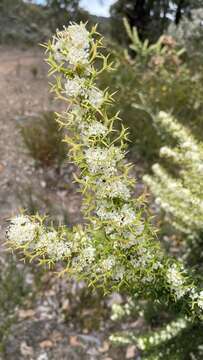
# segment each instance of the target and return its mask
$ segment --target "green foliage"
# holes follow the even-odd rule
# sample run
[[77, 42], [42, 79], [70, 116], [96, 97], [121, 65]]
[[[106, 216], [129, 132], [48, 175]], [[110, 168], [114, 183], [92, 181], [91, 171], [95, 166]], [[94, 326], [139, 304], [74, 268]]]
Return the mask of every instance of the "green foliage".
[[33, 117], [26, 119], [22, 125], [20, 125], [20, 131], [22, 135], [24, 143], [26, 146], [31, 156], [35, 159], [37, 164], [43, 166], [51, 166], [55, 165], [59, 167], [66, 158], [66, 146], [62, 141], [63, 137], [63, 133], [59, 130], [59, 126], [57, 124], [55, 120], [56, 116], [53, 112], [44, 112], [41, 116]]
[[170, 217], [172, 217], [171, 221], [177, 229], [183, 232], [193, 234], [202, 232], [203, 216], [203, 184], [200, 180], [203, 172], [203, 143], [198, 143], [189, 130], [178, 123], [173, 117], [166, 113], [162, 112], [153, 118], [156, 124], [165, 134], [174, 139], [175, 147], [168, 146], [162, 147], [160, 151], [160, 155], [169, 162], [173, 173], [160, 164], [153, 165], [153, 169], [154, 175], [144, 177], [152, 192], [155, 196], [157, 202]]
[[[116, 70], [106, 77], [106, 73], [100, 80], [103, 87], [112, 85], [117, 94], [118, 103], [122, 105], [120, 113], [124, 123], [130, 130], [130, 145], [132, 153], [136, 154], [149, 162], [154, 162], [158, 157], [159, 148], [163, 145], [165, 140], [156, 125], [152, 120], [151, 113], [156, 113], [161, 109], [165, 111], [173, 111], [173, 114], [178, 116], [181, 122], [191, 127], [198, 138], [200, 137], [200, 129], [203, 123], [203, 108], [202, 104], [203, 80], [201, 73], [196, 73], [196, 69], [190, 69], [185, 61], [185, 56], [184, 51], [174, 39], [170, 36], [162, 36], [154, 45], [149, 45], [138, 38], [136, 29], [130, 30], [127, 24], [129, 34], [131, 41], [131, 55], [126, 52], [124, 53], [118, 46], [114, 46], [114, 58], [116, 62]], [[117, 110], [117, 103], [115, 103], [113, 110]]]

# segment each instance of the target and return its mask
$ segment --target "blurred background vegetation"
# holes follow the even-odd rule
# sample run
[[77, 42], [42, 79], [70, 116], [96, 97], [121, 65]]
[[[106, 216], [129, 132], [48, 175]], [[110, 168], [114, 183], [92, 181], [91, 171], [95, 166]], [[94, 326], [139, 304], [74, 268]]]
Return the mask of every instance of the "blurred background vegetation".
[[[160, 127], [154, 120], [159, 111], [166, 111], [174, 115], [179, 122], [188, 128], [200, 143], [203, 139], [203, 0], [122, 0], [112, 1], [106, 17], [89, 13], [82, 0], [46, 0], [42, 1], [0, 0], [0, 43], [2, 51], [16, 48], [24, 51], [37, 48], [39, 43], [46, 42], [57, 28], [61, 28], [70, 21], [88, 21], [88, 27], [98, 22], [98, 29], [105, 38], [105, 44], [115, 64], [115, 71], [102, 76], [99, 86], [116, 91], [116, 101], [112, 108], [112, 113], [119, 110], [124, 124], [129, 129], [129, 158], [137, 165], [135, 174], [138, 179], [138, 185], [142, 186], [141, 176], [145, 173], [151, 171], [151, 165], [159, 160], [159, 151], [162, 146], [173, 144], [173, 138]], [[82, 219], [69, 216], [68, 208], [72, 203], [69, 196], [76, 186], [70, 185], [71, 175], [66, 170], [67, 164], [66, 147], [61, 143], [62, 135], [56, 125], [52, 100], [50, 108], [31, 114], [22, 111], [17, 127], [22, 143], [22, 147], [33, 162], [34, 170], [40, 180], [41, 188], [36, 190], [32, 186], [31, 178], [16, 191], [16, 197], [21, 206], [31, 213], [37, 210], [59, 217], [59, 221], [69, 225]], [[202, 323], [186, 323], [184, 328], [178, 328], [177, 336], [170, 335], [170, 323], [179, 320], [178, 307], [171, 309], [144, 300], [138, 303], [137, 299], [132, 299], [119, 311], [125, 318], [125, 329], [129, 320], [141, 323], [134, 335], [121, 333], [125, 341], [115, 341], [116, 345], [124, 344], [136, 344], [137, 349], [129, 359], [199, 360], [203, 358], [203, 346]], [[14, 263], [9, 257], [8, 261], [4, 259], [0, 264], [0, 335], [5, 342], [5, 333], [9, 332], [10, 325], [16, 319], [11, 310], [23, 304], [31, 289], [26, 285], [24, 273], [28, 271], [18, 266], [16, 272]], [[152, 211], [160, 228], [160, 238], [165, 248], [174, 256], [179, 256], [184, 262], [184, 244], [186, 239], [194, 250], [192, 254], [192, 263], [199, 266], [199, 256], [202, 251], [202, 233], [188, 239], [180, 232], [175, 231], [151, 199], [150, 202]], [[157, 332], [168, 325], [157, 347], [149, 341], [151, 332]], [[39, 81], [41, 74], [37, 65], [30, 69], [33, 82]], [[113, 350], [112, 359], [124, 359], [126, 356]], [[137, 339], [141, 336], [146, 345], [141, 350]], [[90, 1], [89, 7], [95, 8], [97, 1]], [[0, 338], [0, 355], [5, 350]], [[40, 275], [37, 279], [37, 286], [41, 287]], [[105, 0], [100, 0], [100, 7], [105, 6]], [[58, 200], [53, 196], [53, 192], [58, 193]], [[114, 327], [111, 322], [109, 326], [111, 332]], [[121, 321], [120, 317], [116, 315], [116, 322]], [[79, 204], [77, 200], [76, 207], [79, 214]], [[19, 67], [18, 71], [24, 71]]]

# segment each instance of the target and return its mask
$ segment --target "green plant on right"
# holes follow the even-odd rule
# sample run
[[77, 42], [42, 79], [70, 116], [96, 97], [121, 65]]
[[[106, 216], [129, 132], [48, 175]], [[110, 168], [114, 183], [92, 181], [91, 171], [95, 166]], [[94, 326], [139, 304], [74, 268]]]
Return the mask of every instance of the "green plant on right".
[[[176, 243], [176, 255], [181, 261], [189, 266], [202, 283], [203, 201], [203, 152], [202, 133], [203, 115], [202, 92], [203, 88], [202, 75], [187, 60], [187, 56], [182, 53], [181, 58], [174, 56], [179, 44], [170, 36], [163, 37], [169, 50], [168, 56], [167, 51], [154, 56], [146, 43], [138, 42], [135, 29], [134, 35], [130, 37], [133, 44], [131, 48], [137, 56], [128, 53], [123, 56], [121, 51], [114, 52], [117, 59], [117, 70], [113, 74], [115, 87], [120, 84], [118, 95], [128, 117], [125, 121], [130, 129], [132, 144], [136, 147], [130, 149], [134, 155], [136, 149], [143, 159], [147, 160], [148, 165], [156, 160], [158, 164], [153, 167], [153, 174], [144, 178], [156, 200], [156, 211], [160, 205], [164, 211], [165, 217], [161, 224], [167, 224], [175, 239], [182, 240], [180, 244]], [[112, 335], [111, 340], [118, 344], [135, 344], [141, 353], [142, 359], [151, 360], [201, 360], [203, 355], [202, 351], [203, 347], [202, 323], [180, 316], [179, 308], [173, 309], [159, 304], [157, 309], [147, 300], [144, 305], [144, 314], [147, 327], [138, 332], [130, 331]], [[134, 139], [137, 135], [139, 142], [135, 143]], [[135, 300], [134, 309], [139, 301]], [[171, 252], [172, 240], [169, 246]], [[172, 239], [168, 235], [169, 243]]]
[[59, 130], [59, 126], [55, 120], [55, 114], [52, 112], [45, 112], [41, 115], [32, 117], [24, 121], [20, 126], [20, 131], [23, 138], [24, 143], [27, 148], [29, 153], [33, 158], [36, 162], [36, 164], [45, 167], [54, 165], [58, 167], [62, 164], [66, 157], [66, 153], [67, 151], [64, 142], [62, 142], [63, 136], [62, 131]]
[[[155, 203], [165, 212], [165, 219], [169, 224], [173, 226], [175, 237], [178, 231], [183, 242], [178, 246], [182, 248], [182, 261], [191, 267], [195, 275], [202, 281], [202, 275], [203, 213], [203, 142], [196, 139], [190, 130], [181, 124], [171, 114], [163, 112], [159, 112], [159, 114], [152, 117], [157, 127], [165, 136], [168, 145], [160, 148], [160, 161], [152, 167], [153, 173], [150, 175], [145, 175], [144, 180], [155, 198]], [[174, 311], [161, 305], [157, 309], [153, 304], [147, 303], [144, 310], [150, 331], [142, 331], [142, 334], [130, 331], [118, 334], [112, 335], [111, 340], [117, 344], [129, 344], [136, 343], [138, 347], [142, 352], [142, 358], [148, 360], [198, 360], [202, 359], [203, 353], [203, 338], [202, 333], [203, 327], [202, 322], [193, 321], [187, 317], [182, 317], [178, 311]], [[154, 327], [154, 319], [158, 319], [159, 321]]]
[[154, 197], [158, 208], [162, 210], [163, 225], [165, 222], [171, 227], [170, 232], [174, 233], [180, 240], [180, 248], [184, 261], [191, 266], [196, 273], [201, 277], [203, 255], [202, 251], [203, 237], [203, 140], [197, 140], [191, 130], [183, 125], [169, 113], [159, 112], [153, 119], [160, 131], [165, 135], [166, 145], [161, 147], [159, 161], [152, 166], [152, 174], [144, 176], [144, 180], [149, 187]]
[[[173, 232], [176, 237], [178, 231], [183, 242], [179, 246], [182, 250], [181, 260], [191, 267], [195, 275], [202, 281], [202, 276], [203, 212], [203, 142], [196, 139], [192, 132], [170, 114], [162, 111], [151, 118], [161, 133], [166, 135], [164, 136], [168, 144], [160, 149], [160, 161], [152, 167], [153, 173], [150, 175], [145, 175], [144, 180], [155, 198], [156, 205], [165, 212], [165, 219], [169, 224], [173, 226]], [[202, 322], [193, 321], [187, 317], [180, 316], [179, 311], [174, 311], [161, 305], [157, 308], [146, 302], [144, 311], [147, 316], [146, 320], [150, 331], [134, 332], [130, 331], [112, 335], [111, 340], [117, 344], [137, 344], [137, 346], [142, 352], [142, 358], [148, 360], [185, 360], [202, 359], [203, 353], [203, 349]], [[154, 327], [154, 318], [159, 320]]]
[[[203, 95], [203, 78], [200, 71], [197, 73], [195, 67], [189, 67], [187, 61], [187, 57], [181, 45], [173, 37], [166, 35], [162, 36], [156, 43], [149, 45], [147, 41], [141, 41], [138, 36], [135, 28], [131, 30], [126, 22], [125, 22], [128, 35], [131, 43], [130, 49], [124, 50], [115, 44], [109, 44], [109, 47], [113, 48], [114, 59], [116, 63], [116, 70], [107, 76], [104, 73], [101, 82], [102, 86], [107, 87], [111, 86], [117, 93], [118, 103], [122, 105], [120, 113], [125, 125], [130, 129], [130, 147], [133, 156], [139, 157], [152, 164], [158, 157], [159, 148], [164, 144], [164, 140], [158, 131], [156, 125], [151, 118], [151, 113], [157, 113], [160, 109], [167, 112], [173, 111], [173, 114], [178, 117], [182, 124], [188, 124], [199, 139], [200, 133], [199, 129], [203, 126], [203, 105], [201, 100]], [[117, 109], [115, 103], [111, 111]], [[145, 108], [149, 109], [148, 113]]]

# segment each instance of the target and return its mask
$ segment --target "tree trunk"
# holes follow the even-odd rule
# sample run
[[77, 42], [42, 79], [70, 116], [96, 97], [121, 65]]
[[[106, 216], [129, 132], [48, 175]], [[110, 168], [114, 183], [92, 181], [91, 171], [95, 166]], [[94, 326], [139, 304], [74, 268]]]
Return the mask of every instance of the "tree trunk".
[[184, 0], [179, 0], [176, 12], [175, 21], [176, 26], [180, 21], [182, 16], [182, 9], [184, 5]]

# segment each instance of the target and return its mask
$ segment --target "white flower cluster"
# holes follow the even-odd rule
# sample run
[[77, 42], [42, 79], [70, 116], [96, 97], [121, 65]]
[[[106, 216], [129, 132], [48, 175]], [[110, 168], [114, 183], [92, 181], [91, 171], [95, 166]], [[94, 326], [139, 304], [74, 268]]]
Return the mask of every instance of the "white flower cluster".
[[116, 262], [115, 257], [111, 255], [111, 256], [108, 257], [102, 261], [102, 267], [105, 271], [109, 271], [115, 266]]
[[8, 230], [7, 235], [9, 242], [13, 243], [17, 247], [25, 246], [29, 246], [30, 251], [31, 250], [39, 251], [45, 248], [47, 253], [49, 257], [55, 260], [60, 260], [65, 257], [70, 256], [71, 252], [71, 245], [64, 240], [60, 240], [57, 232], [54, 230], [48, 232], [38, 223], [30, 220], [27, 216], [22, 215], [12, 219], [11, 224]]
[[197, 304], [201, 311], [203, 310], [203, 291], [197, 292], [198, 291], [194, 288], [192, 288], [190, 292], [190, 296], [193, 301]]
[[73, 258], [72, 263], [72, 269], [77, 272], [83, 272], [88, 269], [91, 271], [91, 265], [94, 263], [96, 255], [96, 250], [94, 246], [91, 243], [90, 244], [88, 239], [86, 239], [87, 245], [82, 249], [80, 249], [80, 254], [79, 254]]
[[116, 147], [113, 144], [111, 147], [107, 148], [99, 146], [95, 147], [90, 147], [86, 150], [85, 151], [85, 157], [90, 173], [96, 174], [101, 173], [108, 175], [117, 173], [117, 166], [118, 162], [124, 158], [124, 155], [120, 148]]
[[[96, 120], [95, 121], [90, 124], [91, 125], [85, 126], [84, 124], [84, 130], [82, 127], [82, 134], [84, 138], [88, 138], [89, 139], [91, 137], [101, 136], [105, 136], [107, 134], [108, 130], [108, 129], [105, 125], [100, 122]], [[82, 123], [81, 125], [83, 125]]]
[[[176, 320], [169, 323], [163, 328], [159, 330], [155, 330], [148, 335], [144, 335], [139, 336], [136, 334], [132, 334], [132, 332], [127, 331], [120, 334], [114, 334], [110, 336], [110, 340], [115, 343], [122, 345], [136, 343], [140, 350], [150, 352], [150, 349], [154, 349], [155, 346], [159, 346], [176, 337], [180, 332], [187, 327], [190, 322], [190, 320], [186, 318], [181, 317]], [[113, 313], [112, 320], [121, 319], [125, 314], [125, 309], [120, 305], [116, 305], [113, 309]], [[153, 360], [157, 360], [161, 358], [153, 356]], [[114, 314], [115, 311], [115, 316]], [[128, 316], [128, 311], [127, 314]]]
[[183, 273], [179, 270], [176, 264], [173, 264], [167, 271], [167, 279], [170, 286], [173, 291], [174, 289], [174, 292], [177, 297], [177, 299], [179, 299], [183, 296], [189, 291], [187, 287], [185, 286], [184, 281], [185, 283]]
[[83, 90], [84, 83], [83, 79], [79, 78], [79, 76], [76, 76], [72, 79], [67, 79], [65, 83], [65, 92], [68, 97], [78, 97], [76, 96], [84, 94], [84, 88]]
[[[150, 250], [146, 248], [146, 247], [142, 245], [142, 241], [140, 239], [139, 242], [139, 246], [136, 253], [131, 258], [131, 263], [135, 268], [140, 269], [145, 268], [150, 266], [154, 259], [154, 257]], [[161, 263], [158, 261], [156, 261], [151, 267], [155, 270], [162, 267]], [[152, 280], [151, 276], [148, 276], [143, 279], [144, 282], [148, 282]]]
[[12, 218], [11, 223], [7, 232], [7, 236], [9, 241], [19, 246], [23, 245], [27, 243], [30, 243], [35, 239], [38, 228], [39, 230], [39, 225], [30, 221], [30, 220], [27, 216], [21, 215], [14, 218]]
[[88, 100], [91, 105], [96, 108], [100, 108], [103, 103], [104, 99], [103, 92], [100, 90], [95, 88], [91, 88], [89, 92], [88, 93]]
[[81, 23], [80, 25], [76, 24], [72, 24], [66, 29], [65, 27], [63, 31], [58, 31], [56, 37], [54, 37], [52, 45], [52, 50], [54, 54], [54, 57], [57, 62], [65, 61], [74, 66], [80, 64], [84, 65], [88, 64], [89, 52], [89, 47], [90, 37], [89, 33], [86, 29], [85, 25]]
[[203, 310], [203, 291], [200, 291], [200, 292], [197, 299], [197, 303], [200, 309]]
[[42, 248], [46, 248], [46, 251], [49, 257], [55, 260], [60, 260], [71, 255], [71, 244], [66, 241], [62, 240], [59, 239], [58, 233], [54, 230], [53, 230], [49, 232], [44, 232], [39, 238], [38, 242], [37, 243], [37, 247], [38, 249]]
[[78, 96], [82, 97], [82, 98], [84, 102], [88, 102], [92, 107], [96, 108], [100, 108], [102, 105], [104, 101], [104, 96], [103, 92], [98, 89], [92, 88], [88, 89], [85, 84], [84, 78], [82, 78], [77, 75], [73, 78], [66, 78], [64, 86], [65, 90], [64, 91], [67, 96], [71, 98], [77, 98]]
[[[72, 127], [70, 126], [75, 126], [79, 128], [83, 128], [83, 118], [85, 117], [86, 113], [85, 109], [78, 105], [72, 105], [71, 110], [70, 110], [61, 116], [59, 119], [59, 121], [61, 117], [62, 118], [66, 125]], [[65, 120], [64, 118], [65, 116]], [[62, 123], [63, 125], [63, 122]]]
[[84, 258], [86, 262], [87, 261], [89, 263], [93, 262], [95, 258], [96, 254], [96, 250], [92, 245], [88, 245], [88, 246], [84, 248], [81, 254], [81, 258]]
[[103, 221], [110, 222], [111, 224], [115, 223], [114, 224], [120, 227], [123, 227], [132, 225], [135, 221], [135, 211], [128, 204], [124, 204], [121, 208], [117, 210], [117, 209], [114, 210], [107, 201], [100, 201], [97, 208], [96, 213], [99, 218]]
[[114, 179], [113, 177], [112, 181], [108, 182], [108, 179], [104, 181], [100, 180], [97, 183], [98, 188], [97, 193], [96, 192], [97, 197], [102, 199], [107, 198], [107, 197], [111, 199], [115, 198], [119, 198], [127, 201], [128, 200], [130, 199], [131, 195], [130, 189], [129, 188], [125, 182], [120, 179]]

